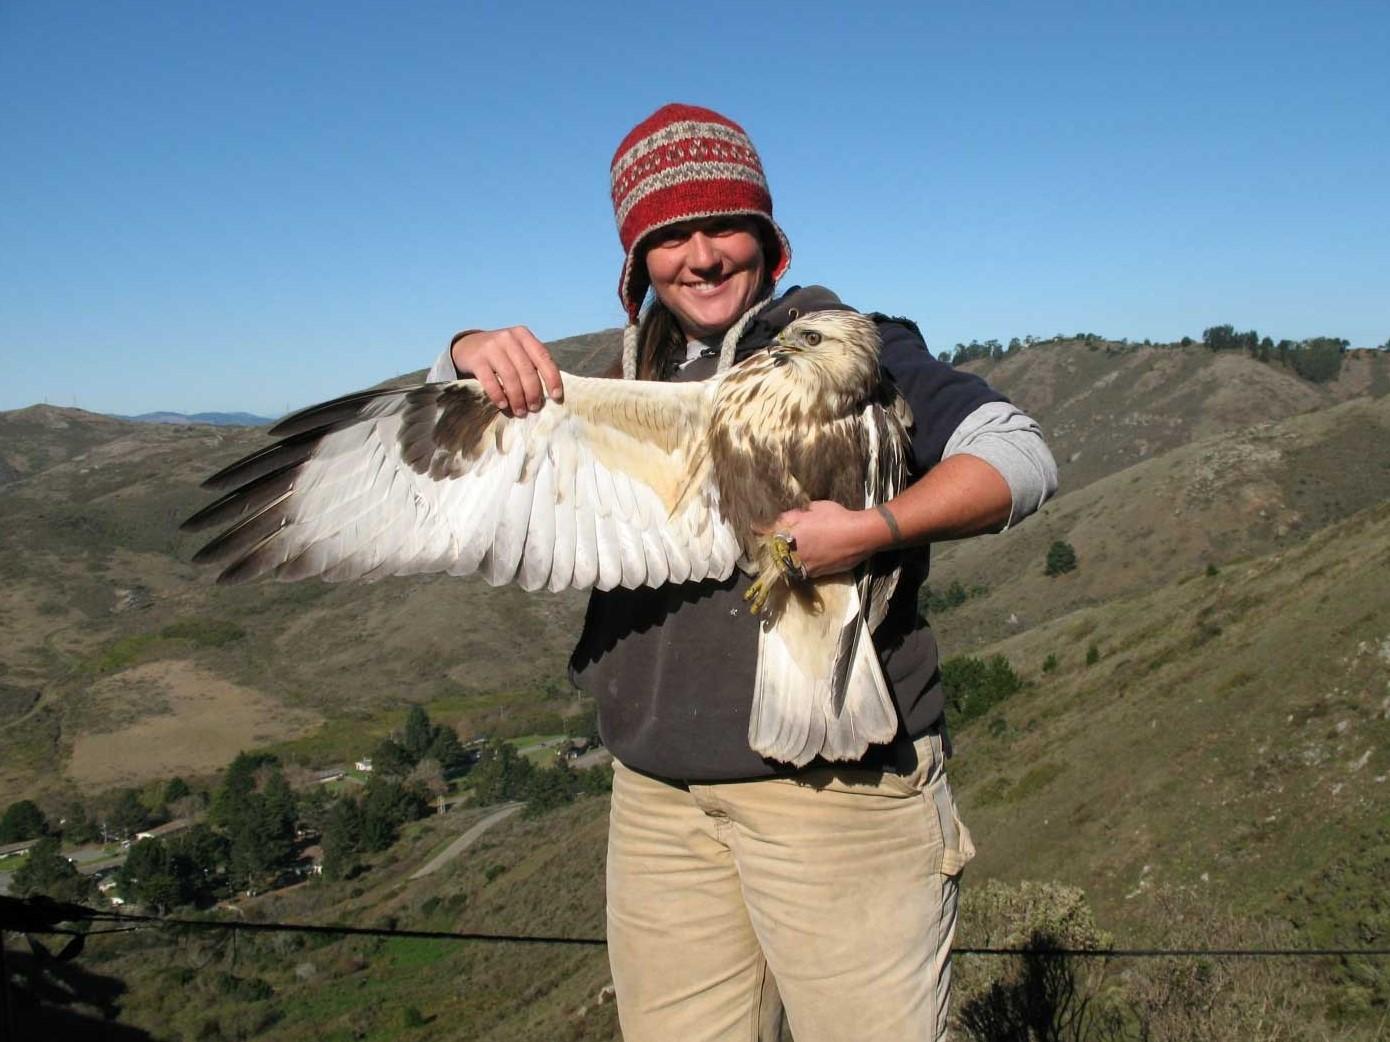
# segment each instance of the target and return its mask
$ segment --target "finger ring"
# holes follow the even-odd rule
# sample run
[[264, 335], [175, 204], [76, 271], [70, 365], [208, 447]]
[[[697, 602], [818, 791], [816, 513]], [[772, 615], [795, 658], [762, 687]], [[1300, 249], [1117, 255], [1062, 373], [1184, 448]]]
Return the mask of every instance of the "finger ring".
[[787, 549], [794, 552], [797, 548], [796, 539], [794, 535], [789, 533], [780, 532], [774, 534], [774, 539], [784, 544]]

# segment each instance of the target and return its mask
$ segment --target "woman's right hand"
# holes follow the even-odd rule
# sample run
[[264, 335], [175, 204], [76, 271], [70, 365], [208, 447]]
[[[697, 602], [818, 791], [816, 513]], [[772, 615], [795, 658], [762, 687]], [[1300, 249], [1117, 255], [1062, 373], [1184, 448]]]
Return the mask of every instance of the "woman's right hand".
[[476, 379], [498, 410], [520, 417], [539, 409], [545, 400], [542, 391], [555, 401], [563, 401], [563, 390], [560, 372], [546, 347], [523, 325], [496, 330], [472, 332], [456, 338], [451, 345], [451, 358], [460, 375]]

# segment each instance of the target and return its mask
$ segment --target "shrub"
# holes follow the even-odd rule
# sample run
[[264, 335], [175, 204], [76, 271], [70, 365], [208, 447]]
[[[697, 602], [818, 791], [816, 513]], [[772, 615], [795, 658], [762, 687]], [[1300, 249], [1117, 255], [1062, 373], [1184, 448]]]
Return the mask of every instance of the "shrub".
[[1052, 542], [1047, 554], [1045, 568], [1045, 575], [1054, 576], [1075, 570], [1078, 564], [1075, 549], [1067, 542], [1059, 540]]
[[1087, 666], [1096, 664], [1100, 658], [1100, 653], [1097, 645], [1093, 643], [1087, 649], [1085, 661]]
[[947, 700], [958, 722], [962, 724], [981, 716], [994, 706], [1004, 701], [1021, 689], [1022, 682], [1004, 655], [997, 655], [987, 660], [965, 656], [949, 659], [942, 665], [942, 681]]
[[1053, 672], [1058, 668], [1058, 659], [1056, 653], [1050, 653], [1045, 659], [1042, 665], [1042, 670], [1045, 674]]

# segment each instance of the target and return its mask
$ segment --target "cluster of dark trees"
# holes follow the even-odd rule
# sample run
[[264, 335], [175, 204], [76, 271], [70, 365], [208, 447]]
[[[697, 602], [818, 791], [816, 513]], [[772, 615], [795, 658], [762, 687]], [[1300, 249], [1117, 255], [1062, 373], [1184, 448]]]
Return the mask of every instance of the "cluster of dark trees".
[[1256, 330], [1237, 332], [1231, 324], [1224, 324], [1207, 328], [1203, 332], [1202, 341], [1211, 351], [1243, 351], [1259, 361], [1279, 364], [1289, 368], [1311, 382], [1320, 383], [1335, 379], [1340, 372], [1344, 354], [1350, 342], [1341, 338], [1322, 336], [1300, 341], [1282, 339], [1275, 343], [1270, 336], [1261, 337]]
[[539, 767], [519, 754], [513, 746], [502, 742], [493, 742], [485, 746], [476, 765], [469, 776], [478, 803], [487, 804], [518, 800], [527, 802], [527, 816], [533, 816], [571, 802], [579, 796], [607, 792], [611, 787], [611, 773], [605, 768], [597, 767], [576, 771], [563, 761], [551, 767]]
[[10, 805], [0, 818], [0, 846], [40, 838], [50, 834], [51, 828], [41, 809], [32, 800], [20, 800]]
[[918, 610], [929, 616], [944, 613], [962, 605], [970, 598], [985, 595], [988, 591], [988, 587], [977, 584], [967, 588], [958, 580], [954, 580], [943, 590], [937, 590], [929, 584], [923, 584], [918, 595]]
[[973, 339], [968, 343], [961, 342], [954, 345], [954, 350], [940, 352], [937, 358], [956, 367], [970, 361], [986, 359], [998, 360], [1023, 348], [1045, 343], [1076, 341], [1094, 343], [1102, 341], [1103, 337], [1095, 333], [1079, 332], [1070, 336], [1060, 333], [1045, 339], [1030, 334], [1021, 338], [1012, 337], [1006, 346], [996, 339], [981, 341]]
[[449, 726], [432, 723], [426, 710], [415, 704], [408, 711], [403, 731], [380, 741], [371, 753], [374, 772], [401, 777], [409, 776], [422, 762], [431, 761], [447, 776], [457, 773], [467, 767], [471, 758], [460, 742], [457, 733]]
[[[11, 885], [17, 895], [41, 893], [63, 900], [84, 901], [96, 897], [95, 880], [81, 874], [61, 853], [62, 843], [125, 840], [155, 823], [206, 814], [206, 819], [170, 835], [134, 841], [117, 876], [123, 898], [163, 911], [182, 905], [204, 906], [230, 893], [263, 889], [308, 866], [299, 863], [306, 844], [322, 843], [324, 876], [331, 879], [350, 878], [360, 870], [363, 856], [392, 846], [402, 825], [429, 814], [432, 798], [447, 791], [447, 780], [477, 763], [471, 779], [479, 804], [525, 799], [532, 815], [609, 788], [609, 772], [599, 768], [576, 772], [565, 764], [542, 769], [524, 758], [509, 743], [493, 742], [478, 756], [463, 747], [452, 728], [432, 722], [423, 707], [411, 707], [402, 729], [375, 746], [372, 775], [360, 791], [337, 795], [321, 785], [292, 790], [277, 758], [267, 753], [239, 753], [212, 792], [195, 792], [179, 777], [137, 789], [121, 789], [87, 807], [72, 804], [57, 827], [31, 799], [14, 802], [0, 816], [0, 844], [40, 839], [18, 864]], [[570, 733], [596, 731], [592, 713], [571, 722]]]
[[73, 864], [61, 854], [61, 844], [58, 837], [50, 835], [44, 837], [24, 855], [11, 880], [10, 893], [21, 897], [38, 893], [46, 894], [56, 900], [81, 903], [91, 898], [95, 892], [95, 882], [89, 877], [81, 875]]
[[[1276, 341], [1253, 330], [1239, 332], [1230, 324], [1211, 326], [1204, 330], [1201, 342], [1212, 351], [1241, 351], [1262, 362], [1283, 365], [1311, 382], [1320, 383], [1335, 379], [1340, 372], [1344, 355], [1349, 345], [1347, 339], [1323, 336], [1297, 341], [1283, 339]], [[1094, 333], [1079, 332], [1071, 336], [1059, 334], [1045, 340], [1032, 335], [1011, 338], [1006, 346], [996, 339], [955, 344], [953, 351], [942, 351], [938, 355], [939, 360], [957, 366], [973, 361], [987, 359], [999, 360], [1023, 348], [1045, 343], [1078, 341], [1093, 344], [1103, 342], [1104, 338]], [[1190, 346], [1195, 342], [1189, 337], [1183, 337], [1176, 346]], [[1175, 346], [1153, 343], [1146, 339], [1144, 346]], [[1390, 338], [1382, 347], [1390, 350]]]
[[368, 782], [360, 801], [347, 797], [337, 798], [329, 806], [322, 830], [323, 876], [331, 880], [350, 878], [360, 872], [362, 855], [385, 850], [395, 842], [400, 826], [427, 816], [430, 805], [427, 791], [421, 785], [408, 783], [396, 778], [374, 776]]

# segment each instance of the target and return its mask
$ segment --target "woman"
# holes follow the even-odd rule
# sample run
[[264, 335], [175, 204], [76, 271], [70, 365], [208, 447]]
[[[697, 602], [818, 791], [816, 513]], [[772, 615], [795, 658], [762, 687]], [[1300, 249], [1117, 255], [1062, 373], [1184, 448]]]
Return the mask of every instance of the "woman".
[[[758, 630], [742, 599], [748, 578], [593, 594], [571, 672], [596, 699], [604, 741], [616, 757], [608, 861], [608, 940], [621, 1024], [626, 1042], [746, 1042], [774, 1036], [783, 1004], [798, 1042], [884, 1037], [900, 1042], [943, 1038], [959, 872], [974, 853], [946, 785], [943, 701], [935, 642], [915, 612], [929, 542], [1004, 528], [1034, 511], [1055, 488], [1055, 467], [1035, 424], [979, 379], [934, 360], [912, 322], [874, 314], [883, 343], [882, 364], [914, 409], [913, 483], [880, 512], [820, 501], [782, 515], [775, 528], [791, 534], [810, 576], [846, 571], [880, 550], [914, 546], [886, 620], [874, 637], [901, 719], [897, 738], [853, 764], [815, 764], [798, 771], [755, 755], [746, 743]], [[630, 321], [624, 335], [624, 378], [705, 380], [768, 343], [796, 314], [847, 307], [823, 287], [795, 288], [774, 299], [774, 286], [791, 261], [789, 241], [776, 223], [759, 157], [741, 126], [706, 108], [668, 104], [631, 130], [612, 163], [613, 199], [625, 258], [618, 291]], [[522, 416], [564, 393], [560, 374], [543, 346], [521, 327], [458, 334], [429, 379], [474, 375], [498, 407]]]

